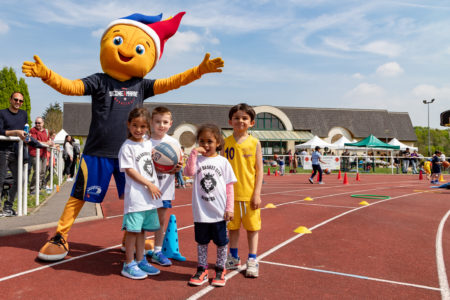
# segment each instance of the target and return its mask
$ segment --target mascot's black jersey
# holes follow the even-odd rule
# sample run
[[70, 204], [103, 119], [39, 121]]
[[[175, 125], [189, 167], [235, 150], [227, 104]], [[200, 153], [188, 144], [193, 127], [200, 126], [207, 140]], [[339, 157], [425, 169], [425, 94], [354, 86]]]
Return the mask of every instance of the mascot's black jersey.
[[[104, 73], [97, 73], [82, 79], [85, 87], [85, 95], [91, 95], [92, 100], [91, 117], [91, 122], [85, 147], [83, 153], [87, 155], [113, 158], [117, 158], [121, 146], [127, 137], [127, 121], [129, 112], [136, 107], [142, 106], [145, 99], [154, 96], [154, 92], [153, 88], [155, 80], [139, 78], [133, 78], [123, 82], [115, 79]], [[79, 116], [79, 118], [85, 118], [88, 116]]]

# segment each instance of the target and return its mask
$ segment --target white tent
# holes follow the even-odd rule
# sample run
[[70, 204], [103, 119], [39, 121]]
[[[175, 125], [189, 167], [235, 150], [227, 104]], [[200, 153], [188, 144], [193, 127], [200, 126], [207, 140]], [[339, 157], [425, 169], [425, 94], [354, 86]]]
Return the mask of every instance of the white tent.
[[63, 129], [61, 129], [56, 135], [54, 141], [55, 144], [63, 144], [66, 136], [67, 135], [69, 134]]
[[394, 138], [388, 144], [396, 146], [400, 146], [400, 150], [406, 150], [406, 148], [408, 148], [412, 151], [416, 150], [417, 152], [418, 148], [416, 147], [411, 146], [401, 143], [398, 139]]
[[318, 146], [323, 149], [326, 147], [330, 149], [335, 149], [336, 147], [335, 145], [331, 144], [328, 143], [324, 141], [317, 136], [314, 136], [314, 137], [306, 142], [295, 146], [296, 149], [313, 149], [317, 146]]
[[351, 143], [356, 142], [355, 140], [353, 141], [348, 140], [345, 136], [343, 136], [340, 138], [335, 142], [332, 144], [338, 149], [342, 149], [346, 148], [349, 149], [352, 147], [344, 147], [345, 143]]

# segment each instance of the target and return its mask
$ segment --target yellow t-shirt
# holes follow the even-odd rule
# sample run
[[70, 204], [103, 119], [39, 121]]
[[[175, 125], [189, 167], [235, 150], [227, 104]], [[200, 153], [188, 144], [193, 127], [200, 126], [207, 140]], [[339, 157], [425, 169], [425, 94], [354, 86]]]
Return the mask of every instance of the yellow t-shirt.
[[227, 158], [231, 165], [238, 181], [234, 185], [234, 197], [235, 201], [250, 201], [254, 191], [256, 176], [256, 153], [257, 145], [259, 141], [254, 137], [250, 135], [240, 144], [237, 143], [233, 135], [232, 135], [225, 139], [224, 154], [225, 158]]

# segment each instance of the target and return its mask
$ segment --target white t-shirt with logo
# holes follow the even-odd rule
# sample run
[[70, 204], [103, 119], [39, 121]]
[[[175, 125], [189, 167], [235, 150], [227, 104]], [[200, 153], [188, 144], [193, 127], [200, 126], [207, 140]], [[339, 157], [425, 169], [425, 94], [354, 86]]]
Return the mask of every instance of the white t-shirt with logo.
[[[135, 170], [149, 181], [158, 186], [158, 181], [152, 158], [152, 143], [148, 139], [141, 143], [132, 141], [127, 139], [121, 147], [119, 154], [119, 164], [121, 172], [125, 172], [125, 169], [131, 168]], [[126, 181], [124, 199], [124, 214], [135, 212], [144, 211], [162, 207], [162, 202], [160, 199], [154, 200], [151, 195], [150, 191], [143, 185], [135, 181], [125, 173]]]
[[211, 157], [198, 156], [195, 169], [194, 182], [192, 197], [192, 202], [194, 222], [213, 223], [223, 221], [226, 207], [226, 185], [237, 181], [236, 177], [230, 164], [226, 158], [219, 156]]
[[[156, 171], [159, 184], [159, 188], [162, 194], [161, 196], [161, 200], [175, 200], [175, 175], [173, 174], [164, 173]], [[158, 140], [152, 138], [150, 139], [154, 148], [162, 142], [169, 142], [178, 145], [178, 147], [181, 147], [178, 141], [174, 138], [166, 134], [163, 138]]]

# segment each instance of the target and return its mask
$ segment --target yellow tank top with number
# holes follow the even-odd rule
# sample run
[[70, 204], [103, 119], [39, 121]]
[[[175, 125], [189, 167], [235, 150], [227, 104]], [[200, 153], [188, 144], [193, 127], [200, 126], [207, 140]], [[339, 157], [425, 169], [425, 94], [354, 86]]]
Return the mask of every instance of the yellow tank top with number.
[[240, 144], [237, 143], [233, 135], [232, 135], [225, 139], [224, 151], [224, 155], [230, 163], [237, 179], [237, 181], [234, 185], [234, 197], [235, 201], [250, 201], [254, 191], [256, 175], [256, 152], [258, 141], [259, 140], [250, 135]]

